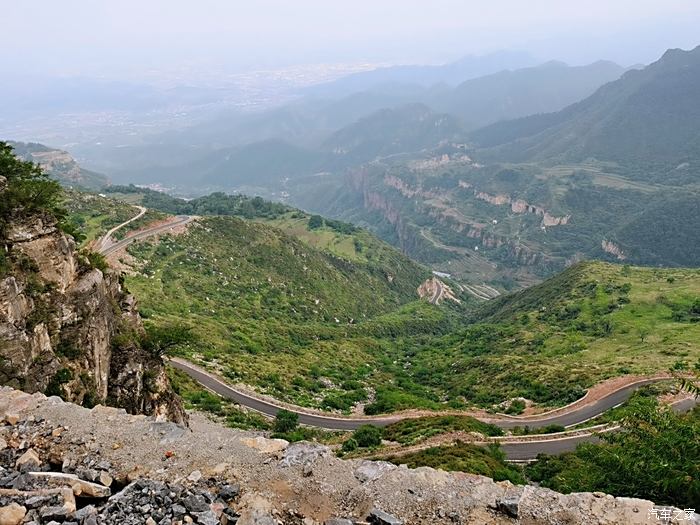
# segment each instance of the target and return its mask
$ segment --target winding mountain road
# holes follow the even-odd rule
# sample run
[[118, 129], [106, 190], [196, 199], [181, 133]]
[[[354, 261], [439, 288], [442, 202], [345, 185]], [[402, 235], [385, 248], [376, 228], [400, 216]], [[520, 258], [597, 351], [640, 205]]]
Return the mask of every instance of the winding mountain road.
[[[171, 358], [170, 365], [186, 373], [206, 388], [241, 405], [270, 416], [275, 416], [280, 409], [284, 408], [298, 414], [300, 424], [332, 430], [353, 430], [366, 423], [382, 427], [406, 418], [401, 416], [389, 416], [354, 418], [340, 417], [310, 413], [276, 404], [235, 389], [203, 369], [181, 358]], [[570, 426], [584, 422], [626, 401], [637, 388], [660, 380], [656, 378], [639, 381], [620, 388], [596, 401], [566, 411], [540, 417], [516, 418], [516, 417], [493, 419], [488, 421], [505, 429], [528, 425], [531, 428], [539, 428], [553, 424]], [[535, 458], [540, 453], [554, 454], [575, 449], [576, 445], [584, 441], [593, 441], [597, 439], [594, 435], [579, 435], [566, 437], [513, 443], [503, 443], [501, 446], [510, 460], [526, 460]], [[673, 405], [676, 410], [688, 410], [697, 402], [691, 398]]]
[[192, 221], [195, 217], [183, 215], [177, 216], [170, 222], [163, 224], [159, 224], [139, 231], [132, 235], [115, 242], [111, 237], [116, 231], [139, 218], [145, 214], [147, 208], [136, 206], [141, 210], [138, 215], [127, 221], [113, 228], [100, 239], [97, 244], [97, 251], [103, 255], [108, 256], [116, 252], [134, 242], [140, 240], [162, 233], [166, 232], [176, 227], [184, 225]]
[[97, 246], [97, 251], [104, 255], [104, 251], [108, 249], [113, 242], [112, 235], [117, 231], [123, 227], [137, 220], [143, 216], [147, 212], [146, 208], [141, 206], [135, 205], [134, 207], [139, 210], [138, 214], [126, 221], [116, 226], [111, 229], [98, 241]]

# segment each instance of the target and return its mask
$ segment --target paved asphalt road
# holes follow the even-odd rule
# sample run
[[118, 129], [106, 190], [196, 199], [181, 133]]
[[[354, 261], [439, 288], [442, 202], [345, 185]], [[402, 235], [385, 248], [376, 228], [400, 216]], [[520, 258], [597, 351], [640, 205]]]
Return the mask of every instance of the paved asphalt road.
[[194, 219], [192, 218], [194, 217], [184, 216], [177, 216], [175, 221], [162, 225], [157, 226], [123, 239], [111, 245], [105, 247], [104, 239], [100, 241], [100, 246], [99, 251], [102, 255], [107, 256], [121, 249], [135, 241], [143, 239], [159, 233], [164, 232], [173, 228], [187, 223]]
[[139, 211], [139, 213], [130, 219], [116, 226], [111, 229], [99, 240], [98, 247], [97, 251], [101, 253], [108, 248], [108, 244], [111, 240], [111, 236], [117, 231], [128, 224], [137, 220], [143, 216], [147, 211], [146, 207], [139, 206], [135, 206]]
[[[583, 422], [627, 400], [634, 391], [641, 386], [654, 382], [651, 378], [650, 380], [625, 388], [589, 405], [578, 408], [569, 413], [547, 417], [537, 420], [518, 421], [508, 420], [493, 421], [498, 427], [505, 428], [528, 425], [532, 429], [552, 424], [571, 425]], [[222, 396], [249, 408], [273, 417], [281, 408], [273, 403], [250, 396], [234, 389], [193, 365], [182, 359], [172, 359], [169, 364], [183, 371], [204, 386]], [[562, 439], [533, 442], [512, 443], [501, 445], [508, 458], [514, 460], [534, 459], [539, 453], [555, 454], [572, 450], [581, 442], [597, 440], [595, 436], [577, 436]], [[402, 419], [398, 416], [373, 419], [351, 418], [337, 418], [299, 412], [299, 420], [301, 424], [333, 430], [353, 430], [363, 424], [370, 423], [377, 426], [384, 426]], [[676, 411], [687, 411], [697, 403], [692, 398], [673, 405]]]
[[[578, 444], [585, 442], [595, 442], [600, 439], [595, 436], [577, 436], [561, 439], [549, 440], [536, 442], [504, 443], [500, 446], [510, 460], [520, 460], [522, 461], [534, 459], [539, 454], [543, 453], [553, 455], [574, 450]], [[673, 409], [677, 412], [687, 412], [697, 404], [697, 400], [690, 398], [679, 401], [673, 404]]]
[[[267, 415], [274, 417], [282, 407], [267, 401], [261, 400], [238, 391], [183, 360], [173, 358], [168, 364], [185, 372], [192, 378], [210, 390], [237, 403]], [[397, 417], [390, 417], [379, 419], [354, 419], [329, 417], [299, 412], [299, 420], [301, 424], [333, 430], [354, 430], [363, 424], [370, 423], [377, 426], [385, 426], [401, 419]]]

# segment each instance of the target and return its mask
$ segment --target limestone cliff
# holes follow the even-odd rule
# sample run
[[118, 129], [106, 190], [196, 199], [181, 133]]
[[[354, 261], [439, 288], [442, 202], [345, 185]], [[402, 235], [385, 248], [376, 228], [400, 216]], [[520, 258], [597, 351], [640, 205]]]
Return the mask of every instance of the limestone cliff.
[[[87, 257], [78, 253], [73, 239], [58, 228], [56, 219], [48, 213], [35, 213], [24, 215], [20, 213], [4, 225], [0, 241], [3, 254], [0, 278], [0, 383], [28, 391], [62, 395], [65, 399], [87, 405], [107, 403], [126, 408], [129, 412], [153, 414], [183, 423], [186, 417], [179, 400], [170, 388], [160, 356], [151, 355], [140, 347], [143, 329], [134, 299], [123, 289], [119, 275], [108, 269], [102, 270], [93, 266]], [[4, 198], [5, 180], [0, 185], [0, 198]]]

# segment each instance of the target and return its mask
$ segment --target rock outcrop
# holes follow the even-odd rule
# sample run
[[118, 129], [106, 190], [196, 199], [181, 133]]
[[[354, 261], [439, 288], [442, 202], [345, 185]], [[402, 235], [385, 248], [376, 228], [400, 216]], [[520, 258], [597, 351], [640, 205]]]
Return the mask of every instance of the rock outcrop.
[[47, 392], [81, 404], [109, 403], [126, 408], [129, 412], [153, 414], [181, 422], [185, 421], [186, 416], [179, 400], [170, 388], [162, 359], [143, 350], [139, 344], [143, 329], [134, 299], [124, 291], [118, 273], [94, 267], [87, 257], [77, 252], [74, 240], [59, 229], [55, 219], [47, 214], [33, 214], [5, 225], [0, 245], [4, 253], [4, 266], [0, 281], [0, 383], [32, 392]]
[[[334, 458], [326, 446], [305, 442], [289, 444], [275, 440], [273, 447], [261, 446], [267, 439], [253, 433], [221, 427], [198, 414], [192, 414], [191, 432], [173, 432], [177, 425], [156, 422], [152, 417], [127, 415], [123, 410], [101, 407], [90, 410], [38, 394], [31, 395], [8, 388], [0, 388], [0, 441], [5, 444], [0, 456], [0, 512], [21, 522], [68, 524], [203, 524], [274, 525], [423, 524], [596, 524], [607, 525], [654, 523], [651, 501], [614, 497], [600, 493], [578, 493], [565, 495], [539, 487], [514, 485], [471, 474], [445, 472], [426, 467], [410, 469], [388, 463]], [[680, 513], [685, 520], [672, 523], [700, 524], [700, 515]], [[29, 454], [30, 460], [18, 461]]]

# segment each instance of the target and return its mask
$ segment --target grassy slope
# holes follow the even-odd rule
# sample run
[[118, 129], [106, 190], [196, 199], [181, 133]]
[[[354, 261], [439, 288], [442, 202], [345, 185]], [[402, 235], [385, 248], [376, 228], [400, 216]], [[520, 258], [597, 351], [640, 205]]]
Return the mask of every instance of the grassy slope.
[[513, 394], [549, 402], [552, 392], [572, 390], [577, 385], [586, 387], [606, 378], [626, 373], [651, 373], [665, 371], [672, 366], [695, 362], [700, 356], [700, 323], [693, 322], [690, 312], [700, 296], [700, 270], [682, 269], [661, 270], [600, 263], [584, 263], [573, 267], [540, 285], [486, 304], [475, 316], [479, 323], [503, 334], [504, 339], [484, 352], [485, 366], [505, 389], [510, 389]]
[[550, 406], [562, 405], [582, 396], [584, 389], [605, 378], [628, 373], [652, 373], [693, 362], [699, 358], [700, 323], [693, 322], [692, 304], [700, 294], [700, 271], [680, 269], [663, 270], [598, 263], [580, 264], [537, 286], [486, 304], [466, 319], [456, 310], [416, 301], [415, 289], [427, 272], [361, 229], [345, 233], [328, 226], [309, 230], [308, 215], [284, 209], [273, 212], [267, 211], [253, 222], [225, 216], [205, 218], [185, 236], [167, 237], [157, 245], [148, 242], [130, 248], [141, 266], [126, 282], [139, 299], [147, 322], [164, 326], [181, 323], [192, 327], [198, 342], [175, 350], [201, 362], [233, 380], [248, 383], [275, 397], [308, 406], [347, 410], [356, 402], [367, 402], [367, 414], [417, 407], [436, 408], [475, 406], [493, 407], [519, 396]]
[[[343, 408], [366, 397], [364, 383], [374, 372], [378, 357], [376, 340], [368, 332], [390, 329], [394, 320], [402, 327], [432, 322], [433, 310], [427, 305], [416, 304], [401, 314], [401, 306], [416, 300], [416, 287], [427, 276], [427, 272], [384, 244], [362, 232], [358, 234], [364, 246], [355, 261], [318, 250], [276, 228], [232, 217], [204, 218], [185, 235], [163, 239], [158, 245], [143, 243], [131, 248], [130, 252], [143, 263], [139, 273], [126, 279], [128, 286], [140, 300], [143, 314], [152, 323], [183, 323], [192, 327], [198, 343], [180, 351], [191, 357], [196, 355], [231, 378], [259, 386], [266, 392], [301, 404]], [[385, 316], [379, 328], [370, 319]], [[323, 239], [328, 232], [318, 231]]]

